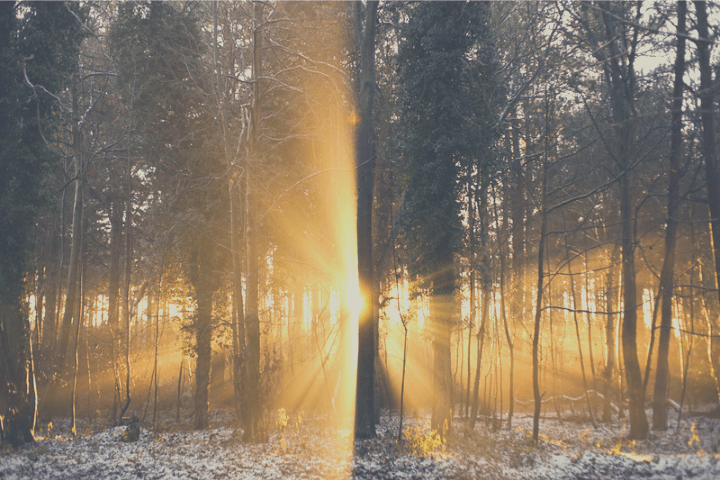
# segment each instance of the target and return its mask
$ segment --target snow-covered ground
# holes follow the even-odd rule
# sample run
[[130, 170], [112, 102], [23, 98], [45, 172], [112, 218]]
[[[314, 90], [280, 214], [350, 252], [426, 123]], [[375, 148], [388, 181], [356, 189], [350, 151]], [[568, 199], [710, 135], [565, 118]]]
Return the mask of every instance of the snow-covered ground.
[[212, 479], [359, 478], [424, 479], [428, 478], [533, 479], [651, 478], [656, 479], [720, 479], [720, 419], [695, 416], [681, 422], [680, 430], [675, 429], [676, 416], [671, 415], [671, 429], [661, 433], [653, 432], [648, 440], [633, 442], [620, 440], [627, 432], [622, 421], [593, 428], [590, 424], [571, 421], [543, 420], [541, 424], [541, 440], [536, 447], [531, 440], [531, 418], [514, 418], [512, 430], [494, 430], [480, 421], [471, 433], [461, 419], [456, 419], [455, 430], [445, 445], [428, 433], [428, 418], [406, 419], [407, 438], [401, 446], [395, 442], [398, 425], [397, 415], [382, 417], [377, 439], [355, 443], [353, 451], [342, 445], [349, 445], [350, 430], [337, 429], [326, 417], [289, 415], [284, 432], [274, 425], [266, 444], [242, 444], [239, 433], [230, 428], [229, 414], [219, 412], [211, 429], [197, 432], [178, 426], [151, 431], [143, 428], [139, 441], [128, 444], [118, 440], [125, 427], [117, 427], [70, 437], [68, 425], [55, 425], [46, 436], [39, 436], [38, 441], [17, 451], [0, 453], [0, 479]]

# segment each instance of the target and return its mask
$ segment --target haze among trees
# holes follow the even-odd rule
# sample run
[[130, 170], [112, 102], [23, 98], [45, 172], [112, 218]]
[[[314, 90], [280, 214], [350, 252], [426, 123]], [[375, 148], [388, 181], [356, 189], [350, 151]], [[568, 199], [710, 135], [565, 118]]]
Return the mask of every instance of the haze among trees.
[[143, 424], [155, 429], [167, 418], [186, 418], [198, 431], [209, 428], [213, 410], [230, 410], [244, 442], [264, 442], [276, 412], [320, 411], [341, 426], [353, 425], [356, 439], [374, 438], [381, 409], [409, 418], [427, 410], [439, 439], [459, 428], [511, 429], [517, 415], [533, 417], [532, 439], [537, 443], [545, 418], [577, 416], [581, 430], [627, 416], [632, 440], [672, 428], [667, 411], [720, 410], [720, 179], [715, 121], [718, 73], [714, 41], [719, 24], [716, 4], [703, 2], [0, 2], [0, 441], [16, 447], [33, 440], [34, 430], [61, 416], [100, 424], [119, 425], [135, 411]]

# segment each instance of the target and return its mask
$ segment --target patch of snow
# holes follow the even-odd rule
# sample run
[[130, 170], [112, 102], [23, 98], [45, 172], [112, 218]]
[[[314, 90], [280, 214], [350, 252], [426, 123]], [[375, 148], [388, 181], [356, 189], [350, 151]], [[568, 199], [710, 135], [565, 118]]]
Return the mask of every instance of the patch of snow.
[[413, 454], [410, 443], [421, 444], [430, 438], [428, 417], [404, 419], [410, 436], [401, 446], [396, 443], [398, 423], [397, 415], [383, 415], [374, 440], [354, 441], [354, 452], [346, 451], [341, 445], [352, 445], [350, 430], [334, 428], [327, 417], [304, 414], [302, 423], [287, 422], [295, 427], [271, 432], [266, 444], [244, 444], [229, 422], [204, 431], [175, 427], [153, 431], [143, 428], [138, 442], [126, 443], [119, 440], [125, 426], [87, 433], [73, 439], [62, 422], [46, 437], [13, 452], [0, 454], [0, 479], [118, 479], [238, 479], [382, 478], [403, 480], [420, 479], [563, 479], [601, 478], [605, 480], [646, 477], [671, 480], [690, 478], [707, 480], [720, 478], [720, 420], [701, 416], [685, 418], [676, 431], [677, 415], [670, 411], [672, 428], [665, 432], [653, 432], [647, 440], [632, 442], [623, 439], [628, 429], [622, 420], [595, 428], [588, 423], [574, 421], [542, 420], [540, 440], [536, 446], [531, 439], [532, 418], [515, 416], [512, 430], [492, 428], [492, 422], [478, 422], [474, 430], [469, 431], [463, 419], [456, 418], [454, 430], [445, 445], [428, 442], [420, 453]]

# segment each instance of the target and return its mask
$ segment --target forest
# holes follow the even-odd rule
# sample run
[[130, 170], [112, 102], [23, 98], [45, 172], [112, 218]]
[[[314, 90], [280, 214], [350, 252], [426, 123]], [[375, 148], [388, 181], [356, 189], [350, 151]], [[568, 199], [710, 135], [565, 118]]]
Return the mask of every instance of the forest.
[[[548, 479], [642, 474], [720, 476], [720, 288], [720, 179], [716, 119], [720, 62], [713, 48], [720, 24], [720, 11], [714, 2], [498, 2], [352, 1], [258, 1], [0, 2], [0, 477], [93, 478], [97, 470], [52, 469], [54, 442], [88, 447], [77, 456], [92, 457], [98, 443], [154, 442], [180, 430], [189, 442], [215, 442], [297, 459], [253, 474], [262, 478], [546, 478], [533, 469], [546, 464]], [[323, 454], [305, 442], [334, 434], [351, 466], [290, 467]], [[179, 478], [243, 477], [242, 470], [174, 471]], [[134, 477], [167, 478], [157, 468], [136, 459]], [[399, 463], [430, 456], [436, 464], [413, 463], [404, 477]], [[597, 470], [594, 455], [621, 457]], [[495, 461], [493, 449], [513, 451]]]

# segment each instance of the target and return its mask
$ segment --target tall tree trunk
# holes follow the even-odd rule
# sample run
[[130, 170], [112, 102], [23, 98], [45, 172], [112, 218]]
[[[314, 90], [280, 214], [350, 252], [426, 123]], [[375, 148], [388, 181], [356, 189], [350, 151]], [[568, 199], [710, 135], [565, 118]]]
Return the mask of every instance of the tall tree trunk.
[[588, 354], [589, 362], [592, 378], [592, 386], [594, 390], [596, 387], [596, 374], [593, 351], [593, 332], [592, 330], [593, 316], [590, 311], [589, 305], [590, 291], [591, 291], [589, 278], [590, 272], [589, 265], [588, 252], [587, 249], [584, 253], [584, 261], [585, 271], [583, 276], [586, 295], [586, 318], [588, 330]]
[[84, 303], [83, 299], [84, 293], [84, 262], [81, 260], [79, 267], [79, 281], [76, 310], [76, 325], [74, 347], [74, 359], [72, 385], [71, 406], [72, 415], [71, 430], [73, 437], [77, 436], [76, 422], [77, 392], [77, 379], [79, 367], [79, 350], [80, 330], [83, 319], [83, 309]]
[[[630, 55], [636, 51], [634, 45], [628, 52], [621, 52], [615, 39], [618, 34], [616, 26], [617, 18], [609, 11], [615, 4], [601, 5], [602, 16], [609, 44], [609, 57], [603, 58], [607, 85], [612, 108], [614, 139], [617, 145], [616, 158], [619, 180], [623, 299], [622, 347], [624, 367], [630, 404], [630, 437], [634, 439], [646, 439], [649, 429], [644, 407], [644, 390], [642, 386], [642, 378], [637, 351], [637, 311], [636, 278], [634, 254], [635, 241], [633, 229], [633, 213], [631, 167], [632, 149], [634, 145], [634, 103], [635, 87], [634, 58]], [[631, 42], [637, 42], [637, 27]]]
[[132, 189], [132, 161], [128, 157], [126, 168], [125, 203], [124, 267], [123, 284], [122, 290], [121, 307], [124, 327], [125, 345], [125, 364], [126, 372], [125, 390], [126, 398], [117, 418], [116, 424], [120, 424], [123, 416], [127, 410], [131, 402], [130, 387], [131, 366], [130, 361], [130, 335], [131, 313], [130, 294], [133, 254], [133, 230]]
[[542, 183], [541, 226], [538, 250], [538, 269], [536, 293], [536, 304], [534, 322], [534, 328], [532, 342], [532, 380], [534, 404], [533, 425], [533, 431], [532, 435], [534, 442], [538, 443], [539, 433], [539, 423], [542, 404], [542, 394], [540, 393], [539, 374], [539, 354], [543, 296], [544, 284], [544, 270], [545, 240], [547, 228], [547, 211], [545, 203], [547, 187], [547, 162], [543, 163]]
[[[244, 424], [242, 406], [242, 390], [244, 383], [244, 372], [243, 357], [245, 349], [245, 334], [244, 305], [242, 287], [241, 237], [238, 232], [240, 226], [239, 217], [238, 199], [240, 183], [239, 178], [240, 174], [234, 166], [237, 154], [232, 152], [229, 139], [228, 124], [225, 114], [226, 88], [222, 78], [222, 69], [218, 53], [218, 2], [214, 2], [213, 19], [214, 35], [213, 46], [214, 60], [216, 71], [216, 99], [221, 120], [223, 139], [223, 149], [227, 168], [230, 173], [228, 180], [228, 189], [230, 216], [230, 246], [232, 261], [232, 323], [233, 377], [234, 404], [237, 417]], [[231, 59], [230, 68], [226, 70], [234, 75], [234, 63]]]
[[669, 345], [672, 327], [672, 306], [674, 275], [675, 253], [677, 223], [675, 217], [678, 204], [680, 159], [682, 147], [682, 125], [683, 81], [685, 66], [685, 31], [687, 2], [679, 1], [677, 5], [678, 12], [677, 39], [677, 49], [675, 67], [675, 74], [673, 94], [670, 160], [667, 212], [667, 224], [665, 242], [665, 256], [660, 279], [660, 292], [662, 302], [660, 331], [653, 408], [653, 430], [667, 430], [667, 399], [668, 395]]
[[34, 280], [34, 310], [35, 314], [34, 325], [35, 349], [36, 351], [44, 334], [42, 313], [43, 309], [43, 303], [45, 295], [46, 271], [44, 267], [45, 262], [40, 258], [42, 249], [39, 250], [36, 255], [34, 270], [31, 274]]
[[[572, 313], [575, 326], [580, 366], [588, 411], [593, 428], [597, 428], [594, 417], [587, 380], [584, 362], [581, 338], [579, 327], [578, 315], [579, 303], [576, 290], [568, 240], [568, 235], [565, 235], [565, 242], [566, 260], [570, 286], [570, 294], [572, 301], [573, 311]], [[565, 225], [565, 219], [563, 216], [563, 221]], [[586, 289], [586, 294], [590, 293]]]
[[622, 236], [621, 248], [622, 256], [623, 310], [622, 335], [622, 344], [623, 356], [629, 399], [630, 425], [631, 423], [630, 438], [635, 439], [641, 439], [647, 437], [648, 431], [648, 424], [644, 406], [644, 392], [642, 386], [642, 376], [638, 359], [636, 334], [637, 326], [637, 301], [635, 271], [632, 211], [631, 200], [631, 181], [627, 172], [620, 179], [621, 222]]
[[[697, 31], [700, 38], [697, 45], [700, 73], [700, 109], [702, 124], [703, 148], [710, 219], [710, 226], [715, 265], [716, 285], [720, 284], [720, 175], [717, 164], [718, 160], [714, 113], [715, 86], [712, 79], [711, 50], [711, 41], [709, 31], [707, 8], [705, 1], [695, 1], [697, 16]], [[710, 352], [714, 351], [712, 345], [715, 341], [715, 337], [711, 336]], [[709, 333], [714, 334], [713, 323]], [[718, 382], [718, 391], [720, 397], [720, 382]], [[720, 288], [717, 293], [720, 297]]]
[[110, 219], [109, 217], [111, 230], [110, 235], [110, 261], [108, 277], [108, 325], [115, 336], [119, 331], [119, 293], [121, 268], [120, 264], [123, 238], [123, 220], [124, 202], [119, 199], [114, 199], [111, 203]]
[[156, 428], [158, 394], [159, 378], [158, 365], [159, 343], [160, 339], [159, 318], [160, 307], [162, 291], [162, 278], [164, 266], [164, 256], [162, 265], [161, 263], [160, 274], [158, 280], [157, 292], [155, 308], [155, 323], [154, 346], [154, 370], [155, 374], [154, 379], [154, 390], [153, 411], [152, 428]]
[[603, 375], [604, 380], [603, 421], [608, 423], [612, 421], [611, 399], [611, 395], [613, 388], [613, 372], [615, 368], [615, 319], [613, 311], [615, 307], [613, 302], [614, 296], [613, 286], [615, 269], [619, 251], [618, 245], [616, 244], [613, 251], [606, 279], [606, 291], [605, 295], [606, 303], [606, 321], [605, 330], [606, 338], [607, 360]]
[[57, 305], [57, 291], [59, 287], [61, 271], [59, 262], [60, 254], [60, 244], [59, 233], [54, 227], [50, 244], [50, 264], [48, 268], [48, 273], [45, 296], [46, 300], [44, 314], [43, 327], [42, 348], [41, 353], [49, 352], [56, 342], [57, 327], [56, 323], [57, 317], [56, 313]]
[[470, 411], [471, 362], [471, 349], [472, 333], [474, 328], [476, 313], [476, 282], [475, 259], [475, 217], [474, 208], [475, 199], [474, 190], [471, 185], [472, 181], [472, 175], [468, 180], [468, 188], [470, 191], [468, 197], [468, 210], [469, 252], [469, 280], [470, 296], [469, 294], [470, 309], [468, 325], [467, 366], [467, 380], [465, 404], [465, 416], [469, 415]]
[[476, 421], [478, 407], [479, 385], [479, 379], [481, 372], [482, 359], [484, 347], [486, 325], [489, 312], [491, 283], [490, 270], [490, 258], [488, 254], [488, 234], [487, 205], [489, 182], [489, 176], [483, 164], [480, 167], [480, 188], [475, 200], [480, 202], [477, 207], [480, 223], [479, 231], [480, 239], [479, 249], [481, 253], [480, 278], [482, 297], [482, 308], [480, 324], [477, 336], [477, 355], [470, 423], [470, 428], [473, 429]]
[[4, 417], [0, 427], [0, 437], [15, 447], [27, 442], [33, 442], [36, 414], [36, 404], [34, 390], [34, 374], [32, 362], [32, 343], [30, 339], [29, 323], [23, 315], [23, 300], [20, 294], [14, 295], [10, 292], [0, 291], [0, 387], [0, 412]]
[[[705, 293], [699, 294], [706, 326], [706, 331], [709, 336], [707, 340], [706, 351], [707, 359], [710, 370], [710, 374], [715, 388], [715, 396], [716, 406], [720, 406], [720, 379], [718, 361], [718, 357], [713, 354], [717, 337], [715, 333], [715, 321], [709, 310]], [[707, 281], [716, 289], [718, 289], [717, 276], [713, 275], [707, 276], [705, 269], [706, 264], [703, 262], [699, 262], [696, 267], [698, 270], [700, 288], [704, 288]], [[696, 252], [695, 213], [696, 207], [694, 202], [691, 207], [690, 237], [691, 241], [691, 252]]]
[[479, 403], [479, 386], [485, 338], [485, 331], [489, 308], [489, 288], [483, 281], [482, 288], [482, 307], [480, 323], [478, 330], [477, 337], [476, 367], [473, 388], [473, 397], [469, 425], [471, 430], [474, 429]]
[[357, 245], [359, 285], [363, 303], [359, 316], [357, 379], [355, 421], [355, 438], [371, 438], [375, 436], [375, 360], [377, 348], [375, 338], [375, 323], [377, 319], [377, 309], [374, 283], [372, 237], [372, 213], [375, 159], [373, 105], [375, 89], [375, 36], [378, 1], [368, 1], [365, 7], [364, 28], [360, 49], [361, 63], [360, 89], [358, 98], [360, 121], [356, 134], [357, 202]]
[[[192, 281], [194, 287], [197, 304], [196, 321], [195, 327], [197, 362], [196, 366], [195, 419], [195, 429], [200, 430], [208, 428], [210, 369], [212, 358], [211, 342], [212, 338], [212, 299], [213, 295], [212, 264], [212, 253], [207, 245], [196, 245], [195, 263]], [[201, 237], [200, 242], [204, 241]]]
[[233, 343], [233, 377], [234, 399], [236, 413], [242, 425], [246, 420], [243, 416], [244, 408], [242, 394], [245, 382], [245, 370], [244, 366], [246, 337], [245, 332], [245, 323], [244, 302], [242, 288], [242, 278], [241, 239], [237, 233], [240, 226], [238, 218], [238, 209], [235, 203], [238, 195], [238, 186], [231, 182], [230, 189], [231, 217], [231, 240], [233, 271], [233, 288], [232, 292], [233, 306], [232, 327]]
[[451, 333], [452, 317], [455, 311], [454, 290], [455, 292], [454, 273], [451, 267], [453, 260], [451, 257], [445, 259], [444, 263], [448, 267], [442, 268], [440, 272], [434, 275], [432, 294], [430, 300], [431, 330], [433, 334], [433, 397], [431, 419], [431, 429], [438, 432], [443, 438], [452, 429], [453, 413], [453, 403], [451, 361]]
[[700, 109], [702, 123], [703, 145], [703, 151], [705, 163], [709, 210], [716, 272], [720, 272], [720, 178], [717, 165], [718, 160], [716, 135], [714, 123], [714, 105], [715, 87], [712, 77], [712, 66], [710, 62], [711, 48], [706, 1], [695, 1], [697, 16], [697, 30], [700, 38], [697, 44], [701, 83], [699, 94], [701, 104]]
[[[501, 311], [504, 331], [508, 347], [510, 359], [508, 402], [508, 413], [507, 428], [511, 431], [514, 411], [514, 378], [515, 356], [514, 348], [515, 340], [515, 334], [511, 335], [508, 322], [505, 294], [506, 262], [505, 252], [501, 247], [500, 254], [500, 293]], [[495, 222], [499, 225], [498, 204], [497, 196], [494, 201], [495, 217]], [[505, 210], [503, 231], [507, 231], [507, 210]], [[497, 239], [501, 246], [504, 243], [502, 237]]]
[[[512, 134], [513, 156], [511, 167], [510, 205], [512, 220], [512, 262], [511, 266], [512, 272], [510, 278], [511, 310], [510, 314], [513, 322], [524, 326], [523, 314], [524, 268], [525, 261], [524, 214], [524, 204], [523, 175], [520, 145], [520, 122], [517, 118], [512, 121]], [[523, 342], [519, 343], [520, 350]]]
[[56, 370], [61, 376], [65, 365], [65, 361], [72, 325], [74, 318], [77, 291], [78, 287], [80, 248], [82, 232], [81, 228], [83, 212], [83, 166], [82, 133], [78, 127], [79, 120], [77, 84], [74, 80], [72, 89], [73, 105], [73, 117], [72, 136], [75, 171], [75, 196], [73, 208], [73, 225], [71, 251], [68, 272], [68, 281], [64, 312], [59, 335], [55, 358]]
[[260, 404], [260, 334], [258, 297], [259, 287], [258, 232], [258, 221], [255, 214], [256, 202], [253, 180], [253, 163], [258, 160], [257, 144], [259, 132], [261, 109], [261, 102], [259, 97], [261, 90], [260, 86], [262, 74], [262, 51], [263, 33], [261, 29], [263, 10], [263, 3], [256, 0], [253, 4], [253, 49], [252, 72], [254, 82], [252, 86], [251, 121], [249, 135], [247, 161], [245, 176], [245, 221], [246, 231], [245, 235], [246, 249], [246, 312], [245, 316], [247, 340], [246, 373], [245, 429], [244, 436], [245, 441], [255, 442], [260, 441], [262, 434], [259, 430]]

